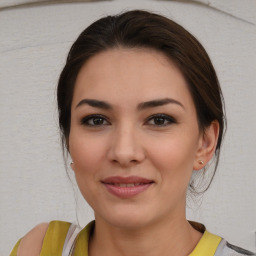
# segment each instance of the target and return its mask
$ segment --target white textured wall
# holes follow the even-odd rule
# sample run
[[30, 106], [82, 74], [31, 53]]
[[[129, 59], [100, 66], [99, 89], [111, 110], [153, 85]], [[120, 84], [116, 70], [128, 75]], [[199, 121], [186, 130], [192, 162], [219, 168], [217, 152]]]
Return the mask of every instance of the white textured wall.
[[[200, 206], [188, 210], [188, 217], [205, 223], [209, 230], [223, 236], [231, 242], [251, 250], [255, 251], [256, 213], [256, 148], [256, 100], [256, 0], [196, 1], [125, 1], [119, 0], [108, 2], [52, 4], [42, 4], [14, 6], [26, 2], [41, 2], [43, 1], [1, 0], [0, 5], [0, 204], [0, 255], [7, 255], [16, 241], [37, 223], [54, 219], [76, 221], [76, 209], [73, 191], [64, 169], [57, 126], [57, 115], [55, 99], [55, 92], [58, 75], [64, 63], [68, 49], [80, 32], [93, 21], [104, 15], [134, 8], [142, 8], [159, 12], [172, 18], [183, 25], [201, 41], [209, 53], [215, 65], [225, 95], [228, 120], [228, 127], [219, 168], [211, 189], [206, 193]], [[79, 196], [78, 216], [82, 225], [86, 223], [94, 216]]]

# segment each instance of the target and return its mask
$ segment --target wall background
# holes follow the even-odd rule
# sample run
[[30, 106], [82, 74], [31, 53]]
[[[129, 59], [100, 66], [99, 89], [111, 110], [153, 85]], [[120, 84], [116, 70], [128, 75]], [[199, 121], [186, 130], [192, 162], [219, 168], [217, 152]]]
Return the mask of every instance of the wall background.
[[256, 102], [256, 78], [256, 0], [168, 1], [147, 0], [135, 1], [116, 0], [88, 3], [84, 1], [42, 1], [2, 0], [0, 4], [0, 145], [0, 239], [1, 243], [0, 255], [7, 255], [17, 240], [38, 223], [57, 219], [75, 222], [77, 213], [80, 224], [84, 225], [94, 217], [92, 212], [78, 193], [78, 204], [76, 212], [75, 198], [71, 183], [67, 177], [63, 163], [57, 124], [57, 110], [55, 100], [55, 91], [59, 73], [64, 64], [68, 49], [81, 31], [93, 21], [105, 15], [136, 8], [151, 10], [166, 15], [181, 24], [199, 39], [207, 50], [216, 68], [224, 94], [228, 119], [228, 127], [218, 172], [210, 189], [198, 203], [188, 210], [188, 218], [205, 223], [209, 231], [223, 236], [230, 242], [251, 250], [256, 251], [256, 185], [256, 148], [256, 118], [255, 114]]

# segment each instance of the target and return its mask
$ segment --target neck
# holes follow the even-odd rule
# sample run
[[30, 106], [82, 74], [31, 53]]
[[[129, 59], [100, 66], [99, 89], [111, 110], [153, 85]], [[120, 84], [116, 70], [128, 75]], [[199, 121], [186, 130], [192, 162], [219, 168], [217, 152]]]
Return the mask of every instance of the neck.
[[101, 220], [96, 220], [94, 233], [89, 242], [89, 256], [95, 256], [99, 255], [110, 256], [138, 256], [145, 255], [150, 256], [157, 255], [166, 256], [168, 255], [185, 256], [189, 255], [193, 250], [201, 238], [202, 234], [194, 229], [188, 222], [185, 217], [176, 216], [178, 217], [170, 219], [167, 223], [162, 220], [152, 225], [133, 229], [125, 229], [113, 226]]

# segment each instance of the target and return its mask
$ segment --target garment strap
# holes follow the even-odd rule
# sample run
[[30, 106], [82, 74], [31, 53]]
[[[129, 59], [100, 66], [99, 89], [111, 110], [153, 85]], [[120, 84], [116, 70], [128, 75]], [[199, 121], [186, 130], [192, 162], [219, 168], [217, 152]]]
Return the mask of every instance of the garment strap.
[[205, 231], [202, 237], [197, 245], [191, 254], [188, 255], [191, 256], [206, 256], [204, 255], [210, 256], [214, 256], [220, 242], [221, 242], [222, 238], [213, 234], [212, 234], [207, 231]]
[[246, 255], [256, 255], [256, 253], [251, 252], [239, 247], [233, 245], [229, 243], [224, 239], [223, 238], [219, 245], [214, 255], [215, 256], [236, 256], [241, 255], [239, 256]]
[[224, 249], [226, 245], [226, 240], [224, 239], [222, 239], [218, 246], [216, 251], [214, 255], [215, 256], [222, 256], [223, 254]]
[[62, 254], [62, 256], [68, 256], [72, 255], [76, 238], [79, 233], [81, 229], [80, 227], [75, 224], [72, 223], [69, 228], [64, 244]]
[[53, 256], [53, 255], [57, 256], [61, 256], [62, 254], [64, 244], [66, 237], [67, 234], [70, 227], [71, 223], [62, 221], [51, 221], [49, 224], [47, 231], [44, 238], [41, 251], [40, 256]]

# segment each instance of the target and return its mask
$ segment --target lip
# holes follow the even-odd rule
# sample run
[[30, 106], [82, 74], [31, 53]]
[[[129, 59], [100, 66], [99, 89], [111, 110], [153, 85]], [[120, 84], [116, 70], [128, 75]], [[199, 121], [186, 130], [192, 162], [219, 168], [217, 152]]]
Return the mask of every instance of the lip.
[[120, 198], [130, 198], [135, 196], [143, 192], [149, 188], [154, 182], [155, 181], [151, 180], [142, 177], [134, 176], [125, 177], [119, 176], [112, 176], [102, 180], [102, 183], [110, 193]]

